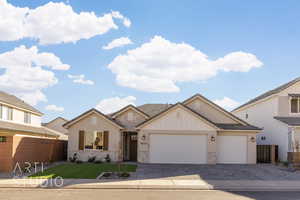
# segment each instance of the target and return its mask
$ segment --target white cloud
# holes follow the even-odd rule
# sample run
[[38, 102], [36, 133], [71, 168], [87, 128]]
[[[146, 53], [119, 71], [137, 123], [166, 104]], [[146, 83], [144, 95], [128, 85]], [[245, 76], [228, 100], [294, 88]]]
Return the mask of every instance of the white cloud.
[[112, 11], [111, 14], [113, 18], [114, 16], [114, 18], [122, 20], [124, 26], [129, 27], [131, 26], [131, 21], [127, 18], [123, 16], [120, 12], [116, 11]]
[[116, 39], [115, 39], [105, 46], [102, 47], [102, 49], [107, 50], [113, 49], [113, 48], [125, 46], [125, 45], [132, 44], [132, 41], [127, 37], [121, 37]]
[[253, 68], [261, 67], [263, 63], [257, 59], [255, 55], [243, 52], [233, 52], [215, 60], [210, 60], [207, 55], [196, 49], [191, 45], [184, 43], [174, 43], [167, 40], [160, 36], [156, 36], [149, 42], [145, 43], [136, 49], [130, 50], [124, 55], [117, 56], [108, 66], [111, 71], [116, 74], [116, 80], [119, 85], [132, 88], [143, 91], [152, 92], [177, 92], [181, 89], [175, 84], [181, 82], [204, 81], [217, 75], [219, 71], [225, 71], [246, 72]]
[[0, 90], [6, 91], [10, 93], [14, 94], [32, 105], [36, 105], [40, 101], [47, 101], [47, 97], [43, 94], [42, 90], [51, 86], [55, 85], [58, 81], [53, 72], [45, 69], [48, 68], [54, 70], [66, 70], [70, 68], [70, 66], [62, 63], [58, 57], [51, 53], [39, 52], [37, 47], [35, 46], [28, 48], [24, 46], [20, 46], [11, 51], [0, 54], [0, 69], [4, 69], [4, 73], [0, 75]]
[[48, 105], [44, 108], [49, 111], [59, 112], [63, 112], [64, 110], [64, 108], [62, 107], [51, 104], [52, 105]]
[[222, 98], [224, 99], [218, 99], [213, 102], [215, 103], [223, 108], [227, 110], [231, 110], [239, 106], [240, 104], [240, 103], [230, 98], [226, 97]]
[[125, 17], [117, 11], [113, 11], [104, 15], [99, 17], [93, 12], [85, 12], [75, 13], [71, 6], [61, 2], [56, 2], [58, 3], [51, 2], [33, 9], [16, 7], [4, 0], [0, 0], [0, 41], [12, 41], [27, 38], [38, 39], [40, 44], [53, 44], [75, 42], [81, 39], [88, 39], [94, 36], [103, 34], [112, 29], [118, 29], [118, 27], [113, 20], [115, 19], [121, 20], [124, 26], [130, 27], [131, 23], [129, 19]]
[[107, 114], [115, 112], [126, 106], [131, 104], [134, 105], [135, 105], [136, 98], [133, 96], [129, 96], [122, 98], [118, 97], [114, 97], [101, 100], [96, 106], [95, 108], [102, 112], [102, 113]]
[[68, 78], [73, 79], [73, 82], [76, 83], [88, 85], [94, 85], [94, 82], [91, 80], [87, 80], [85, 79], [85, 75], [83, 74], [79, 74], [81, 75], [68, 75]]

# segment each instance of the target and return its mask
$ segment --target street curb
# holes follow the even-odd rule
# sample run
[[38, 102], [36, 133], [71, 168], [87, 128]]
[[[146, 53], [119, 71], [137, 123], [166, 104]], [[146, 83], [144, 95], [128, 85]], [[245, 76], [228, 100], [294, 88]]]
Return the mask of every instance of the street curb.
[[92, 179], [64, 179], [63, 183], [61, 187], [56, 187], [55, 184], [47, 179], [0, 179], [0, 188], [38, 189], [112, 189], [155, 190], [212, 190], [235, 191], [300, 191], [300, 181], [272, 181], [252, 180], [254, 181], [246, 180], [238, 180], [234, 181], [224, 180], [164, 180], [155, 179], [143, 180], [109, 181], [96, 181]]

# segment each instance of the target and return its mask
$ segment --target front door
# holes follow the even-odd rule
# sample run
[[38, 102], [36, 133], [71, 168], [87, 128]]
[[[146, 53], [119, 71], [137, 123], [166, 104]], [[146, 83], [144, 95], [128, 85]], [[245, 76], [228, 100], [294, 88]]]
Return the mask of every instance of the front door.
[[124, 132], [124, 140], [123, 138], [124, 144], [124, 161], [137, 161], [137, 133], [135, 132]]
[[130, 161], [137, 161], [137, 134], [135, 133], [136, 134], [131, 134], [130, 137], [130, 143], [129, 148], [130, 146], [129, 150], [130, 148]]

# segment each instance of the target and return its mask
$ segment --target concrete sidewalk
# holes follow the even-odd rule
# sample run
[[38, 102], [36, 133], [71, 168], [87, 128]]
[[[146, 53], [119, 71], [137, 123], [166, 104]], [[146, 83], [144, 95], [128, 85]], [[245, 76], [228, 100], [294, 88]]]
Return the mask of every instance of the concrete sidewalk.
[[57, 179], [55, 185], [55, 180], [39, 179], [0, 179], [0, 188], [50, 188], [73, 189], [141, 189], [180, 190], [216, 190], [239, 191], [300, 191], [300, 181], [273, 181], [251, 180], [232, 180], [228, 181], [222, 180], [165, 180], [156, 179], [134, 180], [118, 180], [120, 181], [112, 180], [106, 180], [82, 179], [64, 179], [62, 183], [60, 179]]

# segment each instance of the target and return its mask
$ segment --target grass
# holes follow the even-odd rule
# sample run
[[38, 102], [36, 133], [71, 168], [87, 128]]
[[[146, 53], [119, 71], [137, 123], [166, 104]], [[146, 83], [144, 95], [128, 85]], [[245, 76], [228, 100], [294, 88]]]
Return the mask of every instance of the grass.
[[[111, 163], [100, 163], [102, 164], [86, 163], [79, 164], [73, 163], [67, 163], [69, 164], [64, 164], [60, 165], [47, 169], [42, 172], [39, 172], [28, 177], [33, 178], [40, 178], [45, 179], [54, 178], [59, 176], [63, 178], [85, 179], [95, 179], [100, 173], [105, 172], [118, 172], [119, 168], [117, 164]], [[137, 167], [136, 165], [130, 164], [121, 164], [121, 172], [135, 172]]]

